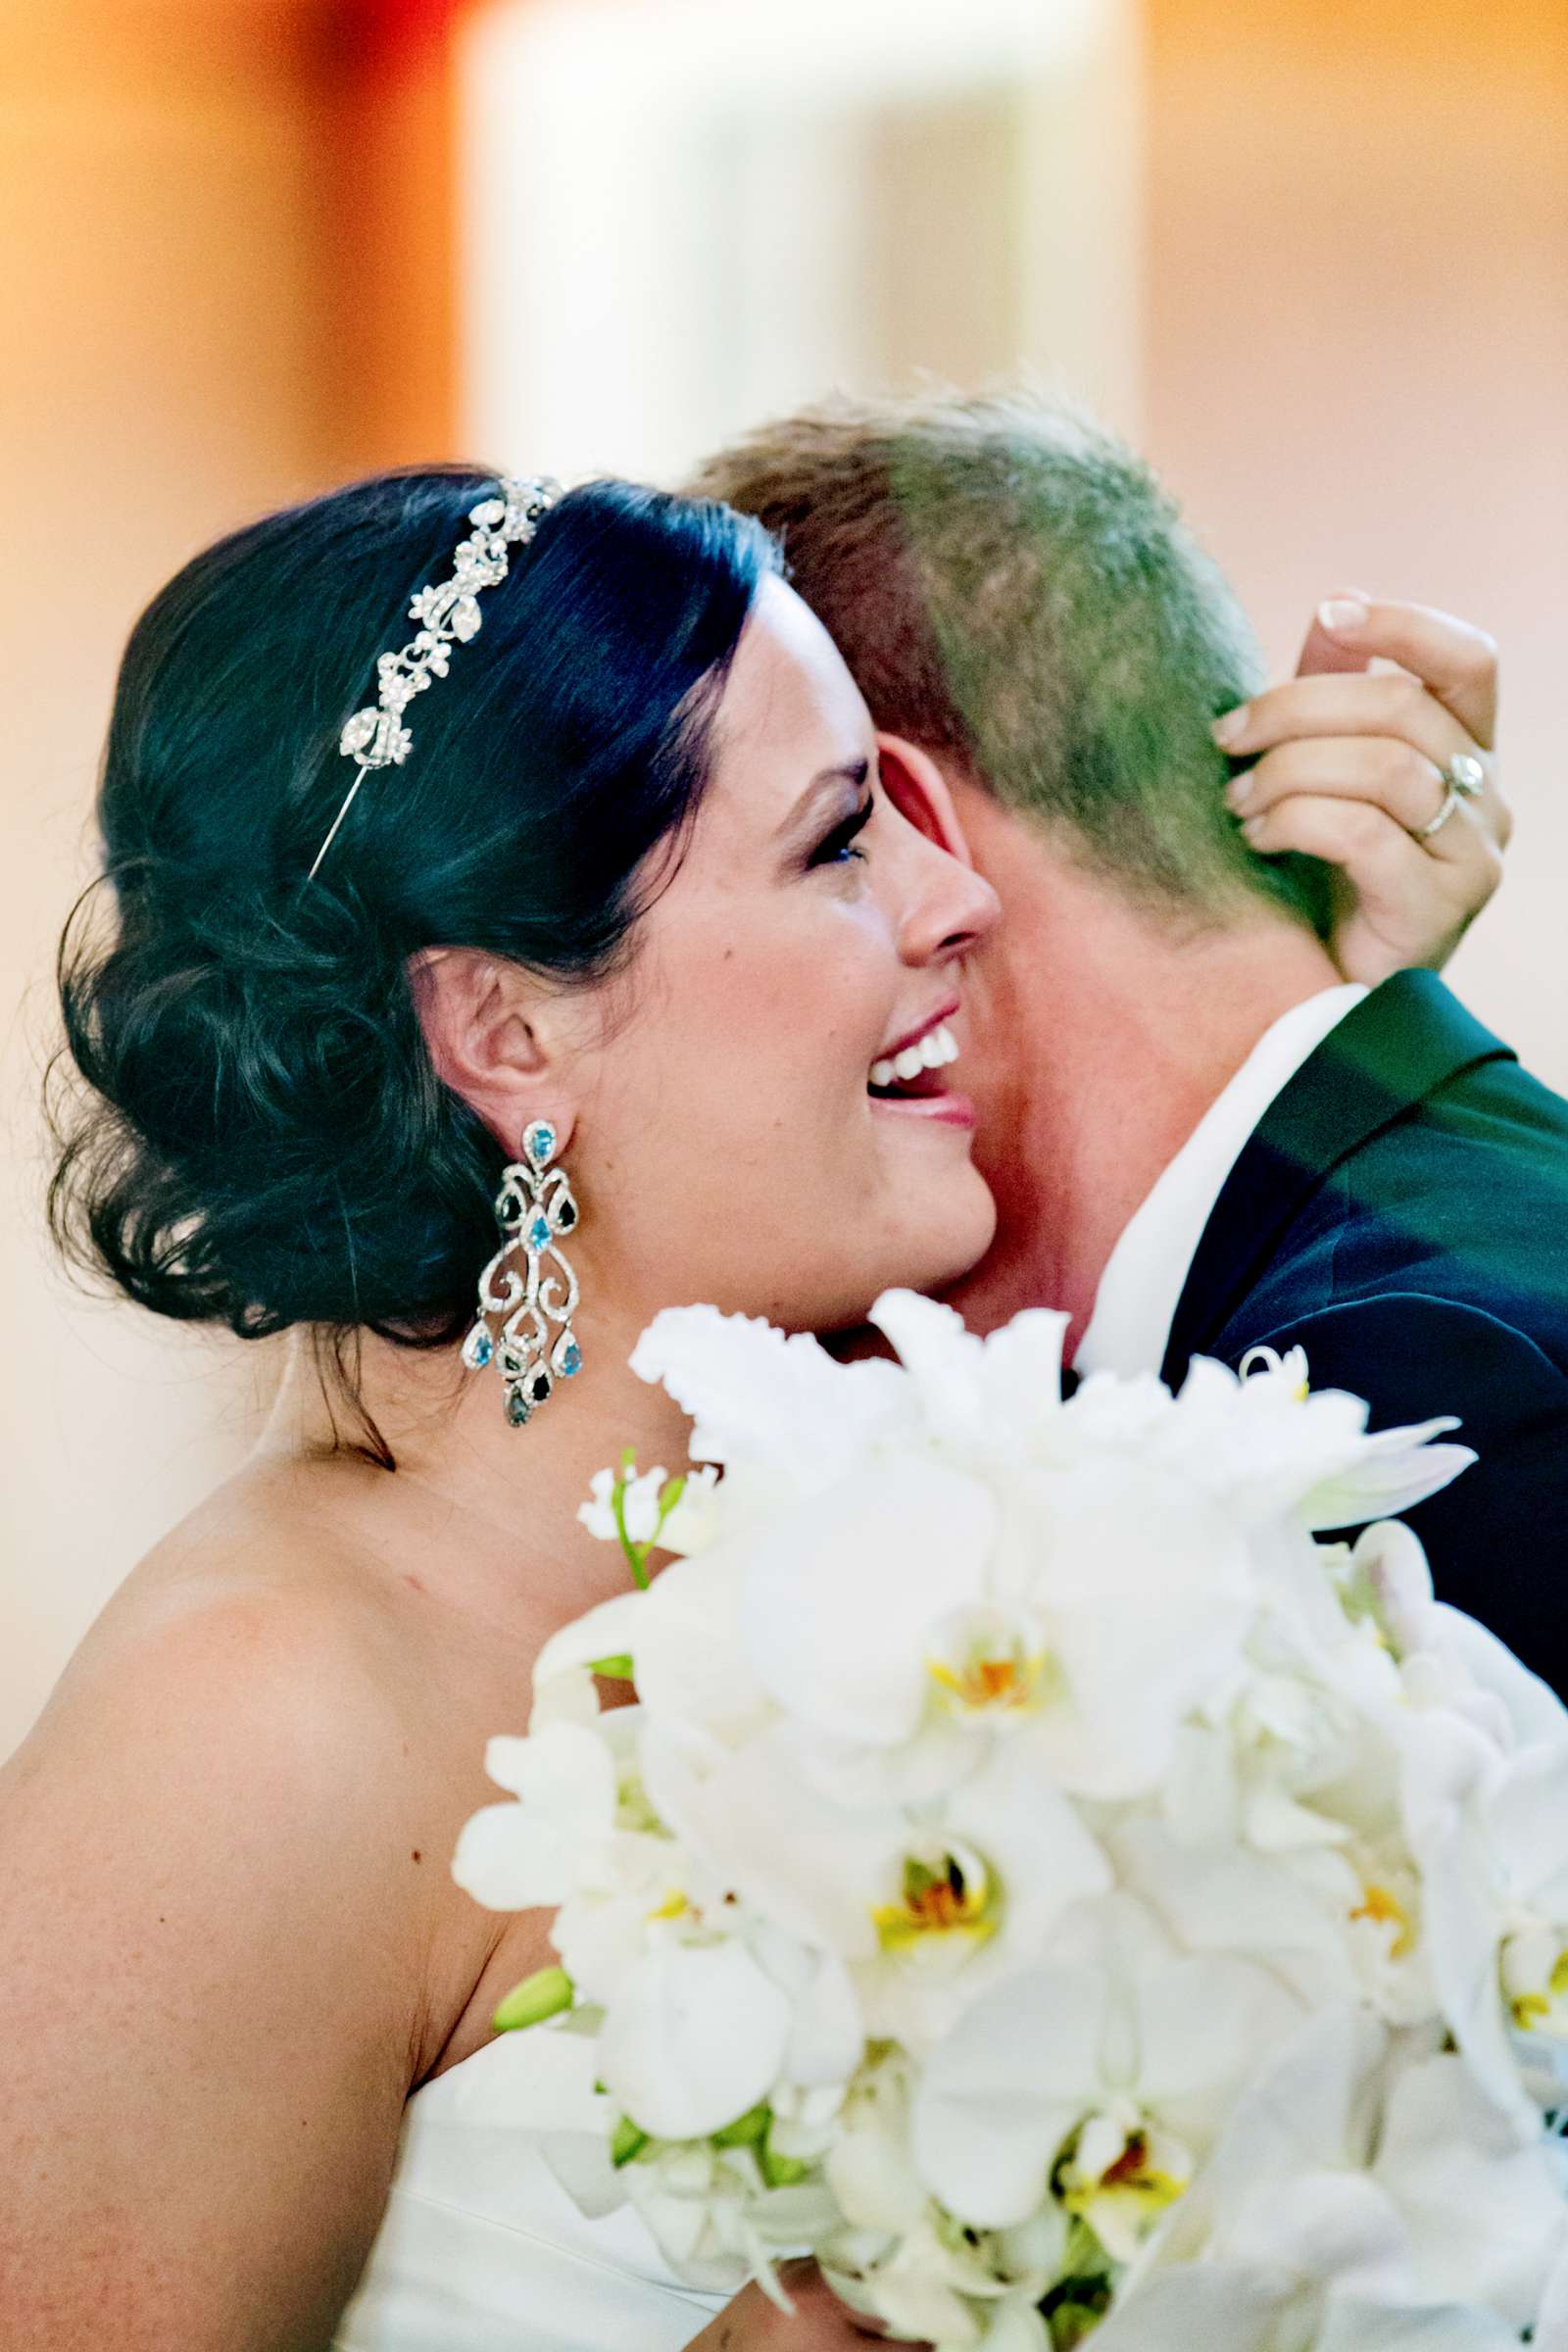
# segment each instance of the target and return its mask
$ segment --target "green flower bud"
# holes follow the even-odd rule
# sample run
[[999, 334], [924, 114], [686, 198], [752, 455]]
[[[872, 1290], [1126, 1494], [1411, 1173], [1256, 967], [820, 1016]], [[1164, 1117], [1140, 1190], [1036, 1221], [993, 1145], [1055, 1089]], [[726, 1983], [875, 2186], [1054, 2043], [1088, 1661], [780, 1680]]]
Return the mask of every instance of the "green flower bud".
[[494, 2012], [492, 2022], [497, 2033], [517, 2030], [538, 2024], [572, 2006], [575, 1988], [565, 1970], [557, 1965], [539, 1971], [521, 1982], [505, 1996]]

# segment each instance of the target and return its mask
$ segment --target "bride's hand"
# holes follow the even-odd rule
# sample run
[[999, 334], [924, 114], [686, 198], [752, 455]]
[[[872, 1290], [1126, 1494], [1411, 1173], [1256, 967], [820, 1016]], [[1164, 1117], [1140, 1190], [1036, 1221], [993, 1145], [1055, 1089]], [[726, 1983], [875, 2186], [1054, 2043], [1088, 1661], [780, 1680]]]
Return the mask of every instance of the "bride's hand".
[[780, 2278], [796, 2308], [793, 2317], [784, 2314], [755, 2283], [746, 2287], [688, 2346], [688, 2352], [864, 2352], [868, 2341], [887, 2340], [873, 2325], [858, 2320], [833, 2295], [813, 2262], [805, 2259], [779, 2265]]
[[[1242, 723], [1220, 738], [1228, 755], [1254, 762], [1234, 780], [1229, 797], [1250, 846], [1266, 856], [1296, 850], [1337, 866], [1343, 882], [1330, 948], [1346, 977], [1374, 985], [1396, 970], [1418, 964], [1440, 969], [1497, 886], [1513, 817], [1498, 789], [1494, 749], [1497, 695], [1497, 647], [1478, 629], [1431, 609], [1346, 593], [1319, 607], [1295, 680], [1261, 694], [1233, 716]], [[1464, 800], [1426, 840], [1416, 838], [1445, 806], [1445, 768], [1459, 755], [1479, 762], [1483, 783], [1479, 798]], [[1367, 672], [1373, 658], [1396, 662], [1402, 674]]]

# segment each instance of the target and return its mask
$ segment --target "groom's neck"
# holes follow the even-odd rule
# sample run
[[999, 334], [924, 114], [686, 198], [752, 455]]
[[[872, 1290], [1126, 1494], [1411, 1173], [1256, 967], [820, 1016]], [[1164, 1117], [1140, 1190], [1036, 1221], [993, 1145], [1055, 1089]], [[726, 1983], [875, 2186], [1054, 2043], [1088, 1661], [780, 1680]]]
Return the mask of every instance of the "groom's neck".
[[971, 975], [975, 1092], [982, 1118], [975, 1156], [998, 1200], [999, 1235], [985, 1260], [948, 1295], [975, 1329], [993, 1329], [1025, 1306], [1050, 1304], [1070, 1312], [1069, 1355], [1089, 1319], [1102, 1274], [1120, 1234], [1156, 1180], [1275, 1019], [1342, 977], [1316, 937], [1263, 904], [1217, 927], [1185, 936], [1048, 855], [1031, 837], [1010, 860], [980, 841], [976, 859], [1002, 892], [1005, 922]]

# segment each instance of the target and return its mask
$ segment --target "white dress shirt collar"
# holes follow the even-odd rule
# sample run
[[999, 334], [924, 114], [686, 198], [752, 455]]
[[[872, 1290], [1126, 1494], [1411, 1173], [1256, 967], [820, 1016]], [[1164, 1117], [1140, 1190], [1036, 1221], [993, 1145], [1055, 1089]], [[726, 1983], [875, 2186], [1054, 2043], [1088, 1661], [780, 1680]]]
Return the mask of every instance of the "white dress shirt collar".
[[1155, 1183], [1119, 1237], [1102, 1277], [1093, 1313], [1074, 1359], [1076, 1371], [1107, 1370], [1125, 1376], [1160, 1369], [1177, 1306], [1199, 1244], [1233, 1166], [1273, 1102], [1324, 1040], [1369, 992], [1353, 982], [1327, 989], [1292, 1007], [1268, 1029]]

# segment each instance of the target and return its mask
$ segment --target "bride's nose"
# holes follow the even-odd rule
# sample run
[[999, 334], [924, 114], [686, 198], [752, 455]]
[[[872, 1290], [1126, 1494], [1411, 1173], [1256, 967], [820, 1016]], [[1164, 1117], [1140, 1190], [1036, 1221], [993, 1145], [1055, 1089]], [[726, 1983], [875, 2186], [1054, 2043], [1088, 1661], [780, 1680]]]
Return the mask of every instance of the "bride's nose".
[[899, 951], [904, 960], [913, 966], [950, 960], [971, 954], [994, 930], [1001, 915], [1001, 904], [991, 884], [965, 862], [924, 839], [915, 851], [918, 861], [899, 929]]

